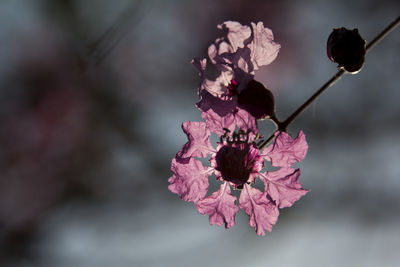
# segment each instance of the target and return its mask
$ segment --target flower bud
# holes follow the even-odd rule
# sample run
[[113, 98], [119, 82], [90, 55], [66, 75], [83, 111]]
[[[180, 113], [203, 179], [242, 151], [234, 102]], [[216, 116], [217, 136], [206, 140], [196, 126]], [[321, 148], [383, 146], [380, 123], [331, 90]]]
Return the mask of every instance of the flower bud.
[[257, 119], [265, 119], [270, 117], [275, 116], [275, 106], [274, 97], [271, 91], [266, 88], [263, 84], [255, 80], [251, 80], [247, 85], [245, 89], [240, 92], [238, 96], [238, 106], [249, 112], [253, 116]]
[[349, 30], [343, 27], [334, 29], [330, 35], [327, 42], [327, 54], [330, 60], [337, 63], [348, 72], [354, 74], [360, 71], [363, 65], [366, 51], [366, 42], [360, 35], [357, 29]]

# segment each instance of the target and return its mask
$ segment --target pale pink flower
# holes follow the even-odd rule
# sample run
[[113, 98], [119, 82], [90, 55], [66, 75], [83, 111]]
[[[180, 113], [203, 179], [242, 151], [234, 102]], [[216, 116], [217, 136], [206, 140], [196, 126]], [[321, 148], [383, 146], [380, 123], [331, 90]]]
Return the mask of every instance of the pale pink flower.
[[[224, 224], [227, 229], [235, 225], [235, 215], [241, 207], [250, 217], [249, 222], [250, 226], [254, 227], [258, 235], [264, 235], [266, 230], [270, 232], [277, 221], [279, 214], [279, 208], [290, 207], [294, 202], [307, 193], [298, 181], [301, 170], [292, 168], [293, 163], [301, 161], [305, 157], [308, 147], [305, 137], [301, 131], [295, 139], [285, 132], [277, 132], [273, 143], [260, 152], [254, 142], [255, 135], [242, 132], [222, 136], [215, 150], [209, 140], [211, 133], [204, 122], [184, 122], [182, 127], [189, 140], [172, 161], [171, 168], [173, 175], [169, 179], [169, 190], [179, 195], [184, 201], [194, 202], [200, 214], [208, 214], [210, 223], [220, 226]], [[206, 197], [209, 184], [208, 177], [213, 174], [222, 182], [219, 190]], [[251, 186], [258, 177], [264, 184], [264, 192]], [[271, 165], [280, 168], [275, 171], [262, 171], [266, 159]], [[236, 203], [236, 198], [230, 194], [232, 185], [234, 189], [241, 190], [238, 207]], [[198, 158], [204, 158], [210, 155], [210, 166], [205, 166]]]
[[208, 126], [212, 131], [221, 134], [225, 133], [223, 128], [234, 130], [236, 125], [241, 129], [250, 129], [254, 132], [257, 132], [257, 119], [266, 118], [274, 114], [274, 107], [272, 94], [262, 86], [264, 90], [258, 90], [253, 98], [258, 101], [264, 99], [262, 105], [257, 105], [258, 112], [254, 113], [254, 109], [249, 109], [248, 99], [250, 94], [247, 92], [243, 98], [245, 103], [241, 103], [238, 99], [244, 90], [254, 92], [248, 86], [249, 82], [253, 81], [255, 71], [261, 67], [270, 64], [276, 57], [280, 49], [280, 45], [274, 42], [272, 31], [265, 27], [261, 21], [256, 24], [251, 23], [251, 27], [242, 25], [238, 22], [228, 21], [221, 24], [217, 27], [225, 32], [225, 36], [216, 40], [208, 49], [208, 53], [211, 64], [214, 64], [218, 72], [216, 80], [210, 80], [205, 77], [205, 72], [207, 60], [195, 58], [192, 62], [199, 70], [199, 74], [201, 81], [198, 92], [200, 100], [197, 104], [198, 108], [202, 111], [202, 116], [206, 121]]

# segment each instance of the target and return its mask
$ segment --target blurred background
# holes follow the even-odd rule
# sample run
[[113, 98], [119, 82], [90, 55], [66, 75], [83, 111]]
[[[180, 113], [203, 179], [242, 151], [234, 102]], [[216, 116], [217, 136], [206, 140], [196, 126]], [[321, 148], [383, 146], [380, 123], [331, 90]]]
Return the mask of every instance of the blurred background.
[[[368, 42], [399, 15], [400, 2], [395, 0], [316, 1], [229, 1], [129, 0], [111, 1], [0, 0], [0, 266], [78, 267], [177, 266], [400, 266], [400, 260], [400, 137], [400, 74], [400, 28], [393, 32], [367, 55], [365, 66], [359, 74], [345, 76], [306, 110], [288, 129], [294, 136], [301, 128], [306, 134], [310, 149], [306, 159], [298, 165], [302, 171], [301, 182], [311, 191], [291, 208], [283, 209], [272, 233], [260, 238], [249, 225], [247, 215], [241, 210], [236, 219], [237, 224], [230, 230], [209, 225], [208, 217], [198, 214], [193, 204], [184, 202], [167, 190], [171, 160], [187, 139], [180, 127], [182, 121], [202, 119], [194, 106], [199, 78], [190, 61], [193, 57], [206, 57], [208, 45], [222, 34], [215, 27], [227, 19], [246, 23], [261, 21], [273, 31], [276, 40], [282, 47], [277, 59], [259, 71], [256, 77], [275, 93], [278, 117], [284, 119], [336, 72], [336, 65], [326, 58], [326, 40], [334, 27], [356, 28]], [[271, 124], [263, 121], [259, 126], [267, 137], [272, 131]]]

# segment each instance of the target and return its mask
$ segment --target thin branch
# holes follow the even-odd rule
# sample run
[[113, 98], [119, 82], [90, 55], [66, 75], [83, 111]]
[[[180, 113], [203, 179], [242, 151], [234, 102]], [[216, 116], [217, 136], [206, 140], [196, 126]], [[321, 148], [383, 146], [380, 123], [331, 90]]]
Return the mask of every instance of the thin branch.
[[123, 38], [127, 32], [132, 30], [132, 28], [127, 29], [127, 25], [134, 25], [140, 21], [145, 12], [140, 12], [145, 7], [144, 5], [150, 3], [146, 3], [142, 0], [135, 1], [127, 8], [122, 13], [116, 20], [97, 40], [88, 46], [89, 52], [89, 56], [94, 58], [94, 64], [99, 65], [111, 52]]
[[367, 44], [366, 48], [366, 52], [367, 52], [372, 49], [375, 45], [383, 39], [393, 30], [400, 24], [400, 16], [389, 25], [378, 35], [369, 43]]
[[[327, 89], [331, 86], [345, 74], [348, 73], [342, 68], [329, 80], [315, 93], [306, 101], [295, 111], [284, 121], [278, 124], [278, 128], [270, 137], [260, 144], [259, 149], [263, 149], [274, 137], [275, 133], [280, 130], [285, 130], [294, 120], [303, 111], [318, 97]], [[400, 16], [399, 16], [369, 43], [366, 47], [367, 52], [371, 50], [375, 45], [383, 39], [393, 30], [400, 24]]]

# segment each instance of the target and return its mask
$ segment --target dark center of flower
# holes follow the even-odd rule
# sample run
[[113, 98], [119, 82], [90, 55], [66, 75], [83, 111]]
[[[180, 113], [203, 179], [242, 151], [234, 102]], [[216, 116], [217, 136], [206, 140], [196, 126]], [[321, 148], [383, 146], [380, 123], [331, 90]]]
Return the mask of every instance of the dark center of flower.
[[245, 184], [248, 180], [253, 168], [254, 162], [251, 158], [249, 154], [249, 147], [247, 144], [236, 147], [232, 146], [224, 146], [217, 152], [216, 157], [216, 161], [217, 165], [216, 169], [221, 172], [222, 178], [227, 181], [231, 182], [237, 185], [241, 185]]

